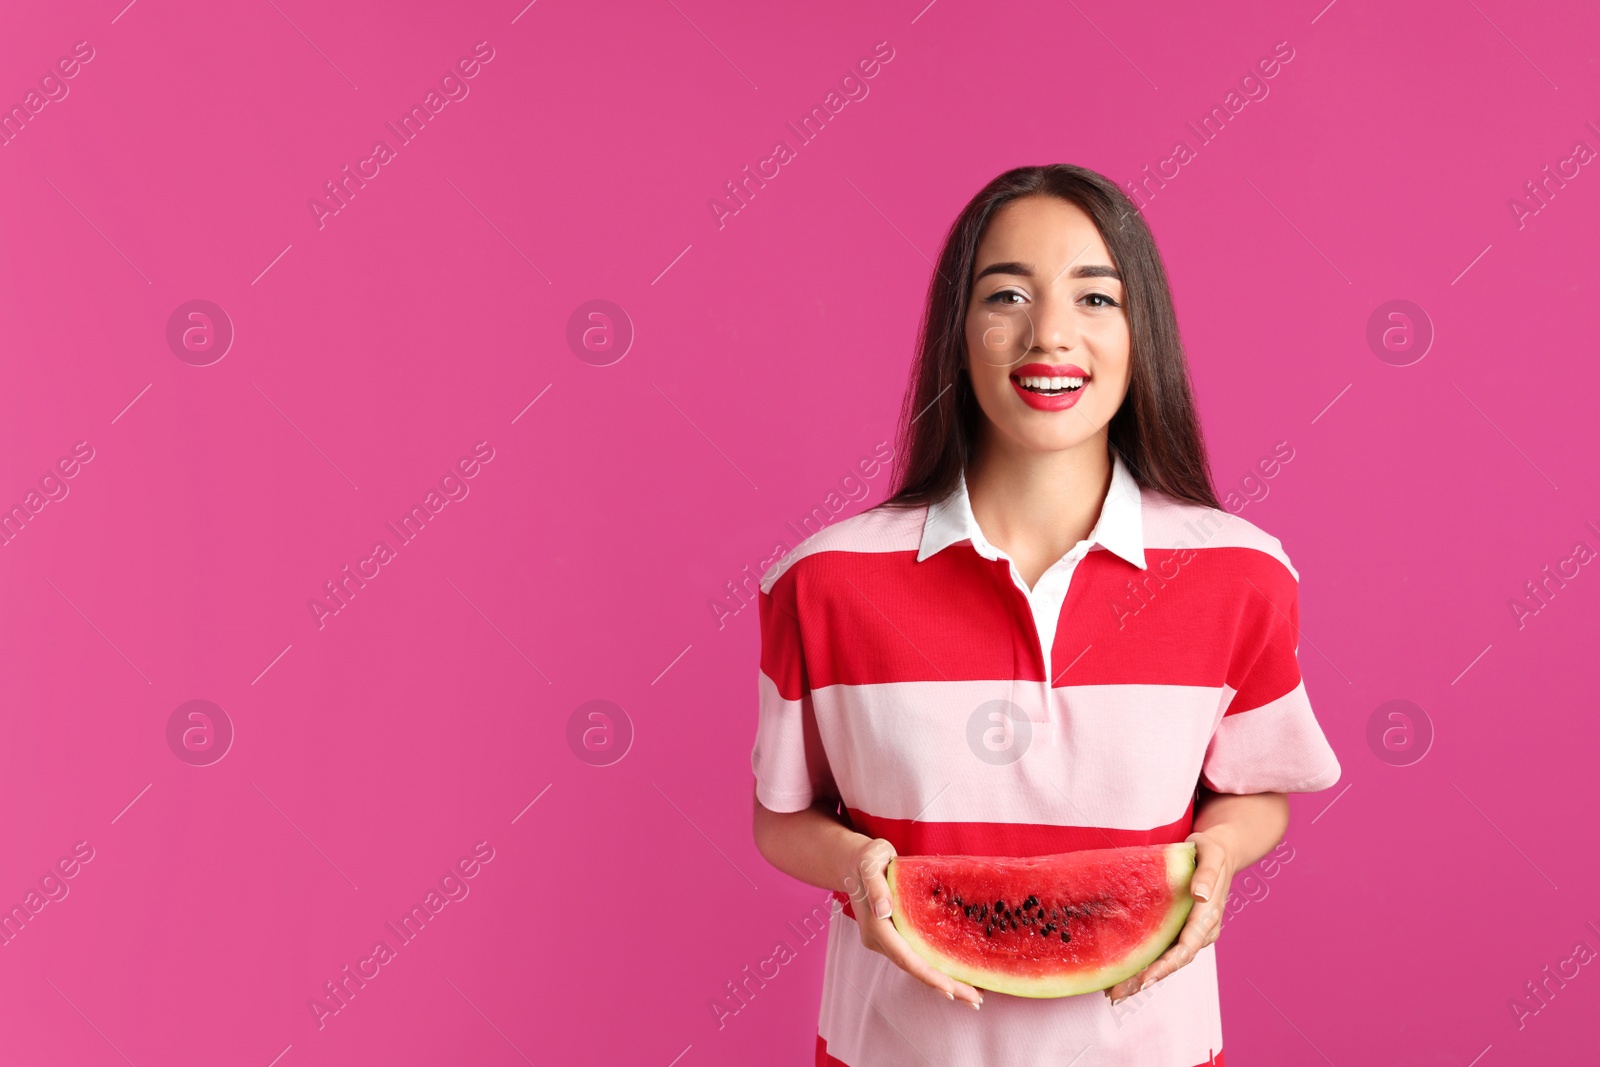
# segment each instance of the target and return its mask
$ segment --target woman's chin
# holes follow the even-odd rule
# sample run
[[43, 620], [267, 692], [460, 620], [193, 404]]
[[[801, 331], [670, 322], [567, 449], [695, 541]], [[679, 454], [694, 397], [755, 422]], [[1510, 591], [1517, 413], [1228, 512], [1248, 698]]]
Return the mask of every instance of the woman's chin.
[[1095, 424], [1074, 416], [1069, 424], [1065, 419], [1053, 420], [1056, 424], [1045, 426], [1038, 425], [1041, 420], [1030, 418], [1006, 426], [1003, 433], [1021, 449], [1029, 453], [1050, 454], [1068, 451], [1092, 442], [1100, 436], [1100, 430]]

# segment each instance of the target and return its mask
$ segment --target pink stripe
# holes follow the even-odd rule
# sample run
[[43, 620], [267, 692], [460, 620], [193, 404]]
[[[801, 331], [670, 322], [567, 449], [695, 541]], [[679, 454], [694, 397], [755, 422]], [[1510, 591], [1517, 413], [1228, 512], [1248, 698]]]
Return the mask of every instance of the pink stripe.
[[[853, 1067], [828, 1053], [826, 1040], [819, 1034], [817, 1040], [815, 1062], [816, 1067]], [[1222, 1050], [1217, 1050], [1210, 1059], [1195, 1065], [1195, 1067], [1226, 1067]]]
[[1241, 715], [1225, 715], [1209, 744], [1201, 778], [1208, 788], [1224, 793], [1309, 792], [1328, 788], [1337, 781], [1342, 769], [1312, 711], [1302, 683], [1283, 697]]

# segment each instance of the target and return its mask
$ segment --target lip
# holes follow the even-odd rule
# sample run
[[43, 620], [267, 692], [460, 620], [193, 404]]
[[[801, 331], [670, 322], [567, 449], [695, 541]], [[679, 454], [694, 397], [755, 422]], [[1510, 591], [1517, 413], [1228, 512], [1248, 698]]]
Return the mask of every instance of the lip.
[[1012, 376], [1084, 377], [1089, 378], [1089, 373], [1076, 365], [1068, 364], [1049, 364], [1037, 362], [1020, 365], [1011, 372]]
[[[1080, 367], [1070, 364], [1049, 364], [1034, 362], [1017, 367], [1009, 376], [1009, 381], [1023, 402], [1038, 410], [1057, 411], [1068, 409], [1075, 405], [1091, 383], [1090, 375]], [[1032, 376], [1045, 377], [1077, 377], [1085, 379], [1084, 386], [1074, 392], [1052, 397], [1030, 392], [1021, 386], [1019, 378]]]

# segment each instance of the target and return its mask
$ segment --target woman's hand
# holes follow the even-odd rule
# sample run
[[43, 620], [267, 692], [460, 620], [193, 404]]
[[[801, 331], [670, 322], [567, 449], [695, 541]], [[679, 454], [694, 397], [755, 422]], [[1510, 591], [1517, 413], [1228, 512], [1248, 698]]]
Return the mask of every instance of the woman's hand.
[[912, 950], [891, 921], [892, 905], [889, 889], [884, 873], [889, 862], [896, 854], [893, 844], [881, 838], [869, 840], [854, 853], [844, 881], [864, 946], [883, 955], [907, 973], [951, 999], [968, 1003], [976, 1009], [981, 1006], [982, 996], [978, 989], [942, 974]]
[[1215, 942], [1219, 933], [1231, 880], [1237, 868], [1228, 849], [1214, 830], [1191, 833], [1187, 839], [1196, 846], [1196, 867], [1189, 890], [1195, 902], [1176, 942], [1157, 959], [1136, 975], [1106, 990], [1113, 1005], [1137, 993], [1189, 963], [1201, 949]]

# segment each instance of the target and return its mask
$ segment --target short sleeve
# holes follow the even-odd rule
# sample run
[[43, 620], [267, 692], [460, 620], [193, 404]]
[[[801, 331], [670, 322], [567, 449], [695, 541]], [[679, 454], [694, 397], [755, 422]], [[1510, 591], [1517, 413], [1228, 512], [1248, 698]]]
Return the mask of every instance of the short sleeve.
[[1213, 791], [1234, 794], [1317, 791], [1335, 784], [1342, 770], [1313, 712], [1298, 662], [1299, 626], [1298, 583], [1292, 570], [1268, 556], [1264, 564], [1247, 570], [1245, 596], [1228, 671], [1227, 686], [1234, 691], [1208, 746], [1202, 769], [1201, 783]]
[[758, 684], [758, 726], [752, 756], [757, 798], [764, 807], [774, 812], [793, 812], [805, 809], [819, 796], [835, 791], [818, 730], [803, 651], [796, 567], [790, 567], [758, 595], [761, 642]]

